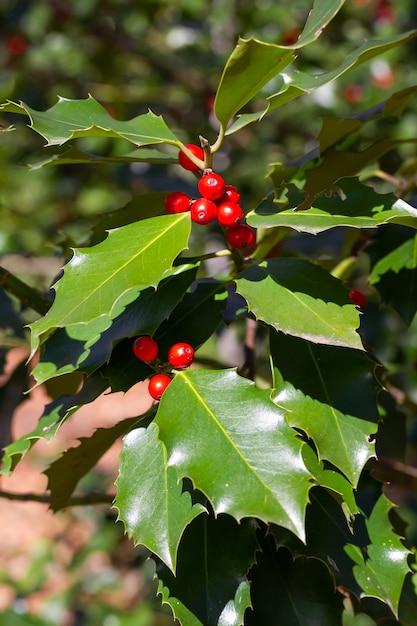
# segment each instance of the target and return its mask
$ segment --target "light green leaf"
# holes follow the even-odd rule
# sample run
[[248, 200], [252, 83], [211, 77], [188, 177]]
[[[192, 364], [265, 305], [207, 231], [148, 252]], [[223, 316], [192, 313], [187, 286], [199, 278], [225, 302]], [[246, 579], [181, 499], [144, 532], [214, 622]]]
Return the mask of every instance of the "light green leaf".
[[369, 537], [369, 544], [367, 548], [367, 559], [358, 547], [350, 544], [345, 549], [349, 556], [356, 564], [353, 569], [355, 577], [363, 591], [363, 595], [377, 598], [388, 604], [396, 615], [398, 615], [398, 607], [402, 588], [405, 576], [411, 572], [407, 562], [410, 552], [403, 545], [399, 536], [393, 531], [389, 517], [393, 504], [382, 494], [365, 521]]
[[291, 426], [303, 430], [314, 442], [317, 449], [319, 460], [324, 459], [330, 462], [342, 472], [356, 488], [361, 473], [366, 462], [375, 455], [374, 444], [370, 442], [370, 436], [376, 432], [376, 427], [374, 423], [344, 414], [327, 404], [319, 402], [305, 395], [299, 390], [294, 388], [291, 384], [278, 381], [275, 375], [278, 385], [273, 398], [278, 407], [286, 412], [286, 419]]
[[31, 127], [47, 140], [47, 146], [60, 145], [74, 138], [90, 136], [106, 136], [124, 139], [138, 146], [162, 143], [168, 143], [180, 147], [181, 143], [170, 130], [161, 117], [149, 112], [127, 121], [120, 121], [113, 118], [104, 107], [100, 104], [90, 95], [87, 99], [73, 100], [60, 97], [55, 105], [46, 111], [37, 111], [22, 103], [18, 104], [9, 101], [0, 106], [0, 110], [28, 115], [31, 121]]
[[138, 544], [143, 544], [162, 559], [171, 570], [175, 571], [179, 543], [186, 526], [206, 508], [199, 504], [192, 505], [191, 498], [187, 492], [183, 492], [174, 467], [166, 465], [166, 450], [158, 437], [158, 428], [154, 422], [147, 429], [139, 428], [133, 430], [125, 436], [120, 461], [119, 475], [117, 481], [117, 493], [115, 504], [119, 512], [119, 517], [124, 523], [127, 531]]
[[177, 373], [162, 397], [155, 420], [160, 430], [160, 437], [167, 449], [168, 465], [176, 468], [180, 477], [189, 477], [195, 487], [203, 492], [210, 500], [216, 513], [228, 513], [239, 520], [245, 517], [254, 517], [284, 526], [300, 537], [304, 538], [304, 519], [311, 476], [304, 466], [301, 453], [302, 443], [284, 419], [285, 412], [271, 401], [268, 390], [258, 390], [252, 382], [237, 375], [234, 370], [216, 371], [193, 370]]
[[238, 118], [236, 122], [228, 128], [227, 134], [231, 134], [248, 124], [259, 120], [269, 112], [301, 95], [310, 93], [341, 76], [348, 71], [364, 63], [417, 36], [417, 31], [413, 30], [385, 40], [370, 40], [365, 42], [356, 50], [350, 53], [339, 67], [333, 70], [314, 75], [309, 75], [295, 69], [287, 72], [281, 72], [278, 77], [279, 90], [267, 98], [267, 106], [257, 113], [244, 114]]
[[288, 191], [287, 195], [288, 203], [284, 210], [280, 210], [280, 205], [273, 200], [272, 195], [263, 201], [256, 209], [248, 214], [247, 220], [250, 225], [257, 228], [288, 227], [300, 232], [315, 234], [337, 227], [366, 228], [375, 228], [382, 224], [391, 223], [417, 227], [417, 210], [402, 199], [396, 200], [393, 194], [379, 194], [369, 187], [361, 183], [355, 178], [344, 178], [339, 180], [332, 196], [322, 193], [312, 201], [314, 206], [305, 211], [296, 211], [305, 201], [305, 193], [293, 185], [288, 185]]
[[390, 271], [398, 273], [402, 269], [415, 269], [417, 266], [417, 235], [407, 241], [378, 261], [373, 268], [368, 281], [372, 284], [379, 283], [380, 277]]
[[94, 343], [99, 335], [110, 327], [113, 319], [117, 318], [131, 302], [136, 299], [140, 291], [151, 286], [156, 287], [170, 269], [175, 258], [187, 247], [190, 228], [190, 217], [184, 213], [173, 216], [167, 215], [129, 224], [121, 228], [110, 231], [107, 238], [102, 242], [93, 247], [76, 249], [72, 258], [64, 268], [64, 275], [55, 285], [56, 296], [52, 306], [45, 316], [31, 325], [32, 333], [32, 354], [37, 350], [40, 341], [58, 327], [66, 327], [68, 336], [77, 341], [81, 341]]
[[256, 317], [284, 333], [297, 336], [317, 343], [363, 349], [360, 338], [356, 330], [359, 325], [359, 315], [356, 308], [349, 303], [347, 291], [340, 282], [318, 266], [301, 259], [273, 259], [264, 261], [245, 269], [236, 281], [237, 290], [246, 300], [250, 309]]

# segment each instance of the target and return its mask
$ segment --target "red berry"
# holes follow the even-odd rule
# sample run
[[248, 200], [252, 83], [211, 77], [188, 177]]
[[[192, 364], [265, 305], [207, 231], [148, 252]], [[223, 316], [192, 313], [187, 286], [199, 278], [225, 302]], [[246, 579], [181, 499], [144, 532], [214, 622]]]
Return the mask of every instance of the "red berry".
[[232, 202], [228, 201], [222, 203], [218, 206], [217, 213], [217, 217], [218, 221], [221, 225], [229, 228], [235, 226], [242, 221], [244, 216], [243, 211], [239, 204]]
[[160, 400], [164, 392], [170, 383], [172, 379], [168, 375], [161, 373], [153, 375], [149, 380], [148, 387], [149, 394], [156, 400]]
[[[181, 166], [185, 169], [191, 171], [198, 171], [200, 168], [195, 164], [189, 158], [185, 153], [180, 150], [178, 154], [178, 160]], [[204, 162], [204, 154], [203, 149], [199, 146], [192, 144], [185, 144], [185, 147], [192, 152], [192, 154]]]
[[355, 289], [352, 289], [349, 293], [349, 297], [354, 304], [360, 307], [364, 306], [366, 302], [366, 295], [363, 291]]
[[188, 211], [190, 207], [191, 201], [190, 197], [186, 194], [182, 192], [173, 192], [166, 197], [164, 201], [164, 205], [167, 213], [174, 214]]
[[171, 365], [176, 368], [181, 369], [186, 368], [190, 366], [194, 358], [194, 350], [192, 346], [186, 343], [181, 342], [175, 344], [169, 349], [168, 356], [168, 360]]
[[191, 214], [191, 219], [195, 222], [203, 225], [208, 224], [216, 219], [217, 213], [217, 205], [211, 200], [204, 198], [199, 198], [192, 203], [190, 212]]
[[253, 231], [248, 225], [244, 224], [240, 224], [231, 228], [227, 233], [226, 237], [227, 241], [232, 248], [241, 249], [248, 248], [253, 244], [255, 240], [255, 236]]
[[154, 360], [157, 356], [158, 352], [158, 345], [156, 341], [151, 337], [147, 336], [142, 336], [137, 338], [134, 342], [133, 347], [133, 351], [136, 357], [140, 360], [145, 362], [149, 362]]
[[212, 172], [202, 176], [198, 183], [198, 189], [201, 195], [206, 198], [211, 200], [215, 200], [219, 198], [223, 195], [225, 188], [225, 184], [223, 178], [218, 174]]
[[241, 197], [241, 196], [236, 187], [232, 185], [225, 185], [225, 189], [223, 194], [217, 201], [219, 204], [223, 202], [227, 202], [230, 201], [239, 204]]

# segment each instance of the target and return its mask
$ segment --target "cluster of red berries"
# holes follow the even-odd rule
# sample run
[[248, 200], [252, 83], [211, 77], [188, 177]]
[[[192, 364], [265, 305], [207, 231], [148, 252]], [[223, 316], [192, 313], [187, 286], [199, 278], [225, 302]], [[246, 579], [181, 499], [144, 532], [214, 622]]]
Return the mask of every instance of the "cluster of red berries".
[[134, 354], [138, 359], [151, 365], [158, 372], [149, 379], [148, 390], [151, 396], [156, 400], [160, 400], [163, 393], [170, 383], [173, 377], [159, 370], [169, 367], [177, 369], [185, 369], [190, 366], [194, 358], [194, 349], [190, 344], [182, 342], [175, 343], [168, 351], [168, 364], [163, 364], [157, 359], [159, 350], [157, 342], [150, 336], [145, 335], [136, 338], [133, 344], [133, 350]]
[[[240, 204], [240, 193], [235, 186], [226, 184], [221, 176], [210, 169], [205, 169], [198, 183], [199, 198], [193, 199], [184, 192], [173, 192], [166, 197], [164, 204], [167, 213], [174, 214], [189, 211], [192, 220], [196, 223], [206, 225], [216, 220], [219, 224], [227, 229], [226, 238], [229, 245], [236, 249], [244, 249], [250, 247], [255, 241], [254, 231], [244, 222], [244, 214]], [[180, 151], [178, 157], [178, 161], [183, 168], [190, 171], [197, 171], [201, 169], [187, 157], [184, 152]], [[187, 148], [198, 158], [204, 161], [204, 153], [202, 148], [193, 144], [185, 144]]]

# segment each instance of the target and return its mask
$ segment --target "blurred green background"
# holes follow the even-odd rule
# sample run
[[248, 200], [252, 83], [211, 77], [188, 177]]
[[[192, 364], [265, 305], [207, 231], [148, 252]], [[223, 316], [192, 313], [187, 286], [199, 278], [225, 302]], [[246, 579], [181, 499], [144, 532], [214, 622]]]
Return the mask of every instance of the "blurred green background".
[[[138, 1], [118, 0], [3, 0], [0, 6], [0, 100], [23, 101], [36, 110], [51, 108], [58, 98], [86, 98], [90, 93], [118, 119], [127, 119], [151, 110], [162, 116], [177, 135], [195, 144], [200, 134], [214, 142], [218, 129], [211, 108], [223, 67], [239, 36], [257, 38], [273, 43], [291, 43], [298, 37], [312, 4], [307, 0], [142, 0]], [[178, 167], [142, 164], [62, 166], [30, 169], [25, 166], [45, 159], [44, 139], [26, 128], [26, 117], [0, 114], [2, 128], [15, 124], [15, 130], [0, 135], [0, 262], [30, 283], [46, 289], [57, 271], [57, 261], [67, 256], [69, 247], [84, 245], [99, 215], [123, 206], [136, 194], [156, 190], [188, 189], [191, 184], [189, 175]], [[154, 599], [153, 573], [143, 550], [133, 548], [123, 537], [121, 525], [114, 525], [114, 516], [88, 510], [67, 514], [69, 526], [74, 522], [94, 525], [94, 540], [74, 549], [68, 565], [68, 587], [64, 593], [52, 594], [37, 612], [28, 612], [26, 599], [42, 588], [50, 562], [61, 558], [48, 538], [33, 555], [31, 568], [18, 580], [8, 575], [7, 563], [0, 563], [0, 583], [15, 588], [15, 598], [2, 617], [7, 625], [34, 624], [66, 626], [153, 626], [172, 622]], [[299, 98], [266, 117], [261, 124], [249, 126], [229, 138], [216, 158], [216, 169], [241, 189], [246, 209], [252, 208], [268, 187], [269, 163], [294, 159], [315, 147], [321, 117], [330, 115], [349, 116], [374, 105], [400, 89], [417, 83], [417, 44], [416, 39], [363, 66], [309, 97]], [[311, 73], [332, 69], [367, 38], [387, 38], [417, 26], [417, 5], [414, 0], [348, 0], [318, 42], [300, 51], [297, 67]], [[388, 365], [392, 364], [411, 402], [410, 441], [417, 438], [412, 417], [416, 400], [417, 330], [411, 335], [389, 317], [384, 322], [393, 334], [387, 345], [379, 346], [379, 358]], [[368, 138], [415, 135], [416, 105], [412, 105], [401, 120], [368, 125]], [[129, 597], [109, 604], [103, 590], [116, 590], [125, 584], [123, 576], [140, 568], [142, 586], [135, 607]], [[394, 176], [403, 162], [414, 157], [414, 147], [407, 146], [384, 157], [384, 170]], [[101, 155], [117, 154], [118, 142], [92, 137], [79, 145]], [[84, 565], [93, 554], [111, 554], [111, 559], [91, 577]], [[17, 307], [15, 313], [26, 323], [33, 319], [34, 312]], [[16, 331], [15, 346], [26, 342], [21, 331]], [[248, 104], [247, 112], [259, 110], [259, 101]], [[413, 501], [406, 514], [414, 520]], [[3, 350], [9, 345], [2, 334]], [[94, 477], [100, 487], [100, 474]]]

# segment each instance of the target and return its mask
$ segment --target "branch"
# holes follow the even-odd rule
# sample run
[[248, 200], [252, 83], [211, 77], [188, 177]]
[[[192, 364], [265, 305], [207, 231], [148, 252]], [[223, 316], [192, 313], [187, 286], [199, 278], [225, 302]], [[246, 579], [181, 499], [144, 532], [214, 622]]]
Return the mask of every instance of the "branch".
[[[115, 496], [104, 493], [88, 493], [86, 494], [69, 498], [64, 508], [75, 506], [83, 506], [97, 504], [112, 504]], [[16, 493], [0, 490], [0, 498], [23, 502], [37, 502], [45, 504], [52, 504], [53, 500], [51, 494]]]
[[21, 302], [40, 314], [45, 316], [51, 305], [50, 301], [44, 297], [37, 291], [19, 279], [4, 268], [0, 266], [0, 286], [10, 293], [17, 297]]

